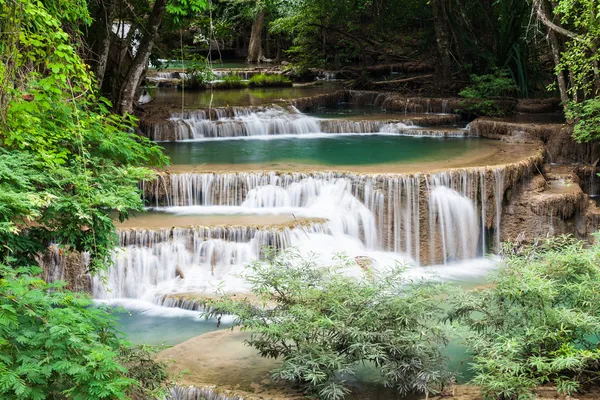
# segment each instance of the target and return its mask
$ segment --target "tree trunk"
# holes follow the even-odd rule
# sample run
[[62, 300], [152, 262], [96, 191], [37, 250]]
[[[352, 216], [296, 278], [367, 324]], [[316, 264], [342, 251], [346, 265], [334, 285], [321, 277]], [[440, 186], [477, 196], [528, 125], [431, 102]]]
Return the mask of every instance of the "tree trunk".
[[550, 45], [558, 84], [561, 101], [565, 108], [569, 100], [568, 91], [564, 71], [559, 71], [558, 69], [561, 63], [560, 55], [562, 51], [561, 42], [558, 37], [559, 31], [552, 27], [559, 27], [549, 20], [547, 16], [551, 9], [552, 6], [543, 0], [534, 0], [532, 5], [536, 14], [538, 19], [547, 26], [548, 30], [547, 39]]
[[98, 88], [102, 88], [103, 81], [107, 66], [112, 37], [112, 27], [115, 16], [117, 0], [100, 0], [98, 3], [98, 9], [95, 10], [95, 16], [94, 21], [89, 31], [91, 38], [88, 38], [88, 43], [92, 41], [92, 53], [90, 56], [90, 62], [92, 69], [96, 76]]
[[593, 96], [599, 96], [600, 94], [600, 71], [599, 64], [597, 60], [594, 60], [593, 63], [594, 78], [595, 90], [593, 94]]
[[151, 13], [148, 19], [147, 29], [143, 29], [144, 34], [141, 40], [133, 61], [126, 76], [120, 91], [118, 105], [118, 110], [121, 114], [132, 113], [136, 92], [143, 74], [146, 69], [149, 57], [151, 52], [166, 9], [167, 0], [156, 0]]
[[281, 62], [281, 35], [279, 34], [277, 34], [276, 43], [277, 47], [276, 58], [276, 62], [279, 63]]
[[548, 40], [550, 44], [554, 63], [555, 67], [555, 71], [557, 78], [561, 101], [563, 104], [565, 107], [569, 100], [564, 72], [557, 70], [561, 62], [560, 57], [560, 53], [561, 51], [558, 39], [555, 32], [552, 30], [548, 30]]
[[262, 33], [263, 25], [266, 14], [265, 10], [261, 10], [257, 15], [252, 27], [249, 46], [247, 61], [249, 63], [257, 63], [261, 62], [263, 58], [262, 41]]
[[438, 55], [438, 63], [435, 72], [435, 81], [440, 86], [447, 86], [451, 80], [451, 40], [450, 42], [451, 33], [449, 27], [448, 15], [446, 11], [445, 0], [431, 0], [434, 27], [436, 38], [436, 47]]

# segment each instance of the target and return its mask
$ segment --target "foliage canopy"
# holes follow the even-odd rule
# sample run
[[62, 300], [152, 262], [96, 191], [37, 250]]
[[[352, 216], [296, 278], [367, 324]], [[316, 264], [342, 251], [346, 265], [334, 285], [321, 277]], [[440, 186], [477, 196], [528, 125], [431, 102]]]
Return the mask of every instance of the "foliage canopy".
[[153, 173], [145, 167], [166, 163], [160, 148], [134, 133], [135, 119], [111, 114], [109, 102], [97, 97], [92, 77], [74, 45], [77, 41], [63, 30], [64, 26], [72, 27], [71, 34], [77, 36], [77, 24], [90, 22], [86, 2], [78, 0], [60, 5], [51, 1], [44, 4], [27, 0], [0, 1], [3, 37], [0, 46], [1, 67], [4, 72], [0, 87], [2, 133], [0, 137], [2, 156], [0, 160], [0, 181], [3, 203], [0, 207], [0, 240], [8, 245], [0, 248], [0, 256], [4, 262], [28, 263], [35, 253], [52, 241], [77, 250], [90, 252], [93, 261], [92, 268], [100, 268], [115, 243], [115, 229], [108, 212], [115, 209], [121, 218], [126, 218], [129, 211], [143, 208], [137, 182], [153, 177]]

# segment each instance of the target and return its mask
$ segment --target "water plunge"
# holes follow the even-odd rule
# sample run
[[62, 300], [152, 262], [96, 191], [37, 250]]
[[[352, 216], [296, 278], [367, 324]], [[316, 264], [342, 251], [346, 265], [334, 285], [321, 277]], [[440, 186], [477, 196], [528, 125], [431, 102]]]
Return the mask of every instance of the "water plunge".
[[[326, 258], [337, 252], [345, 252], [349, 257], [370, 259], [375, 268], [409, 260], [414, 264], [446, 263], [476, 258], [489, 220], [499, 222], [498, 214], [489, 215], [484, 202], [490, 194], [493, 201], [501, 203], [505, 189], [504, 174], [494, 169], [479, 168], [447, 171], [433, 174], [367, 175], [326, 172], [279, 174], [274, 172], [217, 174], [175, 174], [161, 177], [144, 188], [147, 201], [165, 212], [180, 215], [260, 215], [291, 214], [314, 222], [274, 228], [241, 226], [180, 228], [156, 230], [129, 230], [120, 232], [120, 243], [123, 249], [114, 251], [112, 266], [104, 279], [95, 277], [92, 287], [95, 298], [138, 298], [173, 305], [187, 303], [164, 296], [175, 293], [212, 293], [223, 281], [227, 292], [239, 292], [247, 289], [239, 274], [250, 261], [263, 258], [265, 246], [280, 250], [295, 246], [304, 254], [317, 253]], [[192, 301], [188, 307], [198, 307]], [[486, 194], [487, 186], [494, 189]]]

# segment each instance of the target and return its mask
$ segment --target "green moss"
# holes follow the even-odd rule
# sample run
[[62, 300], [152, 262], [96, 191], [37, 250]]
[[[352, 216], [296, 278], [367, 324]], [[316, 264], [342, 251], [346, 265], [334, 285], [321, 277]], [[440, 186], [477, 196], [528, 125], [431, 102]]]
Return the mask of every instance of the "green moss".
[[286, 76], [277, 74], [277, 75], [258, 74], [254, 76], [249, 79], [248, 83], [250, 87], [281, 87], [292, 86], [291, 80]]
[[213, 87], [216, 89], [235, 89], [244, 88], [248, 86], [248, 82], [242, 79], [242, 77], [236, 74], [230, 74], [232, 75], [227, 75], [223, 77], [222, 81], [213, 83]]

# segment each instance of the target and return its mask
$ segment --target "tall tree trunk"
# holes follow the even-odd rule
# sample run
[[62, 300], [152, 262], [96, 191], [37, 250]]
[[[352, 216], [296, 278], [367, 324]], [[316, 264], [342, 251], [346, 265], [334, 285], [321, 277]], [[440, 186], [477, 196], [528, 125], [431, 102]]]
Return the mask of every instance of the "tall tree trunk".
[[445, 4], [445, 0], [431, 0], [434, 27], [436, 38], [436, 47], [438, 55], [438, 63], [435, 72], [435, 80], [439, 86], [447, 86], [451, 80], [451, 32], [449, 26], [449, 22]]
[[599, 96], [600, 94], [600, 71], [599, 64], [597, 60], [593, 61], [594, 80], [595, 92], [594, 90], [593, 96]]
[[93, 24], [90, 28], [90, 35], [94, 36], [91, 41], [93, 41], [92, 52], [90, 59], [92, 70], [96, 76], [98, 88], [102, 88], [103, 81], [107, 66], [112, 37], [112, 27], [115, 16], [117, 0], [99, 0]]
[[120, 90], [118, 105], [118, 110], [121, 114], [132, 113], [136, 92], [142, 76], [147, 66], [148, 60], [151, 52], [166, 9], [167, 0], [155, 0], [152, 11], [148, 19], [148, 23], [145, 29], [143, 30], [144, 34], [141, 40], [133, 61], [130, 67]]
[[562, 51], [561, 42], [558, 35], [563, 33], [559, 30], [563, 29], [558, 25], [554, 24], [548, 17], [548, 15], [552, 15], [551, 11], [552, 5], [543, 0], [534, 0], [533, 5], [537, 17], [548, 29], [547, 39], [550, 45], [558, 84], [561, 101], [565, 107], [569, 101], [568, 89], [564, 71], [559, 71], [558, 69], [561, 63], [560, 55]]
[[281, 35], [279, 34], [277, 34], [276, 41], [277, 48], [276, 55], [276, 62], [279, 63], [281, 62]]
[[557, 69], [561, 63], [560, 56], [561, 50], [559, 41], [556, 34], [553, 30], [549, 30], [547, 37], [550, 44], [554, 63], [556, 71], [557, 81], [559, 89], [561, 101], [565, 107], [569, 100], [566, 82], [564, 74], [564, 71], [560, 71]]
[[255, 21], [253, 22], [248, 52], [247, 62], [252, 63], [258, 63], [263, 60], [262, 39], [262, 32], [264, 21], [266, 14], [265, 10], [261, 10], [257, 15]]

